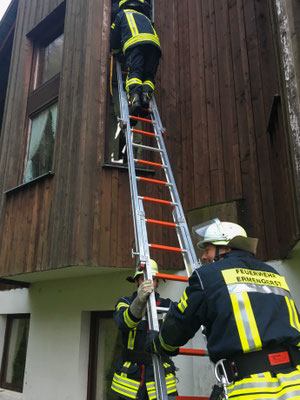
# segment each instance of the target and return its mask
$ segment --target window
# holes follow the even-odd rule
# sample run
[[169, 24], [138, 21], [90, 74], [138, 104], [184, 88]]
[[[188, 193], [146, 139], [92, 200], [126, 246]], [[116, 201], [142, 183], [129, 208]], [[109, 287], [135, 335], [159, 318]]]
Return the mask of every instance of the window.
[[24, 181], [27, 182], [50, 171], [52, 167], [52, 165], [56, 129], [57, 113], [57, 102], [41, 112], [31, 119], [30, 130], [30, 138]]
[[28, 141], [24, 175], [24, 182], [28, 182], [52, 170], [52, 165], [56, 132], [57, 117], [60, 77], [63, 56], [65, 4], [65, 1], [58, 7], [39, 24], [27, 35], [33, 46], [33, 58], [31, 75], [30, 92], [27, 105], [27, 129]]
[[91, 320], [90, 350], [89, 369], [88, 392], [87, 400], [116, 400], [116, 396], [110, 388], [116, 364], [121, 355], [122, 349], [121, 335], [112, 318], [113, 312], [93, 312]]
[[20, 315], [8, 315], [7, 318], [4, 346], [1, 369], [0, 382], [1, 387], [7, 389], [19, 392], [22, 392], [27, 349], [29, 326], [29, 314], [22, 314]]

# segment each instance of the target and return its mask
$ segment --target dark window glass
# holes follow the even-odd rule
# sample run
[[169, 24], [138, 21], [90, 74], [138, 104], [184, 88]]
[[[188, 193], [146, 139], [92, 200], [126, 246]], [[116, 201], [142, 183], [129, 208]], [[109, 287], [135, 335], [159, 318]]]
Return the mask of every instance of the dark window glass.
[[88, 400], [115, 400], [118, 398], [110, 388], [116, 364], [121, 355], [122, 347], [121, 335], [114, 322], [112, 316], [113, 312], [92, 312], [91, 327], [90, 354], [89, 369]]
[[25, 172], [24, 181], [27, 182], [52, 170], [52, 165], [56, 130], [57, 114], [57, 102], [41, 112], [31, 119], [30, 128], [30, 139]]
[[7, 318], [7, 324], [6, 328], [4, 348], [1, 371], [1, 387], [15, 391], [22, 392], [27, 349], [29, 326], [29, 315], [9, 315]]
[[38, 74], [40, 77], [39, 84], [43, 84], [56, 75], [61, 71], [62, 60], [63, 52], [63, 45], [64, 35], [62, 34], [53, 41], [44, 47], [39, 47], [38, 66], [38, 70], [39, 68]]

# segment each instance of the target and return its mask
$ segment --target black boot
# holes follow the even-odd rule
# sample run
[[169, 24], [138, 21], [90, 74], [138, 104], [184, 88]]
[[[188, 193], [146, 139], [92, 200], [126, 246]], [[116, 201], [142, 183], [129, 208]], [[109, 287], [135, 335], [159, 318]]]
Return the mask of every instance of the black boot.
[[149, 96], [147, 92], [142, 92], [141, 100], [142, 104], [142, 107], [146, 109], [150, 108], [149, 107]]
[[129, 109], [130, 115], [137, 116], [138, 116], [139, 113], [141, 108], [141, 100], [140, 95], [139, 93], [135, 93], [130, 95], [130, 99], [128, 103], [129, 105]]

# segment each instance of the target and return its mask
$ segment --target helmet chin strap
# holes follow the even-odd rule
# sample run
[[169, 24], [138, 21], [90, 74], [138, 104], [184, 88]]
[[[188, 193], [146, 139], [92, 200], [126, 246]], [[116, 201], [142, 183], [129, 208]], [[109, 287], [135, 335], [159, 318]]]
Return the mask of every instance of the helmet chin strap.
[[227, 255], [226, 251], [225, 253], [221, 253], [220, 255], [219, 250], [219, 246], [216, 246], [215, 256], [213, 262], [219, 261], [221, 258], [225, 258]]
[[215, 256], [213, 262], [215, 262], [219, 260], [221, 255], [219, 253], [219, 246], [215, 246]]

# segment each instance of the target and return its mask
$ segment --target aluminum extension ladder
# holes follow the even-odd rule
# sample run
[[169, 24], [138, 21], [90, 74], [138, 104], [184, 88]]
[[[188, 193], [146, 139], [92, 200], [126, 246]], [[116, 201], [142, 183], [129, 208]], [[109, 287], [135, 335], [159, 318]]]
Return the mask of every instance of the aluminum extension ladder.
[[[151, 119], [142, 118], [129, 115], [128, 101], [123, 82], [123, 75], [120, 63], [117, 61], [117, 73], [119, 100], [121, 116], [119, 120], [122, 129], [125, 133], [132, 207], [136, 250], [132, 253], [137, 257], [137, 263], [143, 270], [145, 279], [152, 279], [152, 273], [150, 263], [150, 249], [158, 249], [182, 254], [187, 276], [191, 275], [195, 268], [201, 265], [196, 256], [172, 172], [163, 138], [164, 129], [162, 125], [154, 96], [150, 101], [150, 107], [149, 112]], [[147, 223], [175, 228], [177, 235], [179, 247], [168, 246], [149, 243], [146, 227]], [[143, 202], [150, 202], [172, 207], [173, 222], [160, 221], [146, 218]], [[169, 190], [171, 200], [158, 199], [139, 195], [137, 181], [166, 186]], [[153, 361], [157, 400], [167, 400], [168, 398], [165, 382], [164, 368], [158, 356], [153, 355]], [[136, 163], [164, 170], [166, 180], [164, 181], [137, 176], [135, 167]], [[154, 291], [150, 296], [147, 305], [149, 329], [159, 331], [159, 326], [157, 312], [168, 311], [156, 307]], [[133, 147], [159, 154], [161, 162], [154, 162], [134, 158]], [[133, 142], [133, 134], [139, 134], [154, 137], [157, 146], [153, 147]], [[131, 126], [130, 120], [140, 121], [153, 127], [154, 132], [142, 131]], [[180, 354], [191, 355], [207, 356], [206, 350], [180, 349]], [[188, 277], [177, 276], [158, 273], [156, 277], [180, 281], [188, 281]], [[178, 399], [184, 397], [178, 396]]]

